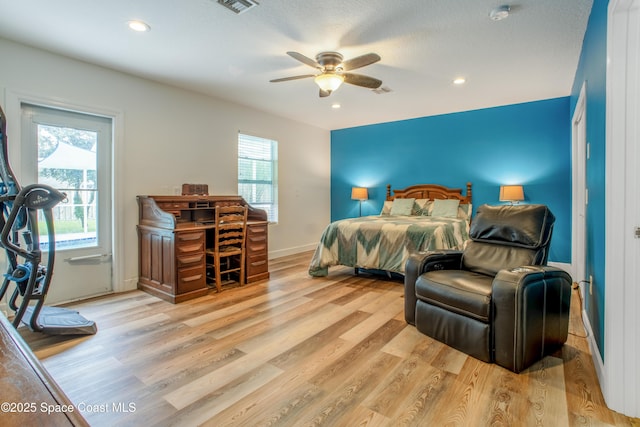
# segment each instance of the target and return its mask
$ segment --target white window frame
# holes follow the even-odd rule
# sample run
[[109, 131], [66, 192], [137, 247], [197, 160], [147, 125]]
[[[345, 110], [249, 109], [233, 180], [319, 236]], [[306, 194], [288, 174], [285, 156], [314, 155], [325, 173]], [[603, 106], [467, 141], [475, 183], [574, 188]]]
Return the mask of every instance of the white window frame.
[[[238, 135], [238, 194], [242, 196], [249, 204], [256, 208], [263, 209], [267, 212], [267, 218], [270, 223], [278, 223], [278, 141], [253, 135], [247, 133], [239, 132]], [[271, 176], [269, 181], [261, 180], [254, 174], [253, 179], [249, 179], [241, 177], [242, 171], [241, 164], [243, 160], [248, 160], [254, 162], [267, 162], [271, 164]], [[247, 184], [254, 184], [254, 190], [257, 185], [267, 185], [270, 192], [270, 202], [256, 200], [254, 191], [248, 193], [243, 191], [243, 187]], [[253, 145], [256, 151], [254, 156], [248, 156], [245, 151], [240, 147], [244, 144]], [[266, 156], [259, 153], [265, 154], [268, 152]]]

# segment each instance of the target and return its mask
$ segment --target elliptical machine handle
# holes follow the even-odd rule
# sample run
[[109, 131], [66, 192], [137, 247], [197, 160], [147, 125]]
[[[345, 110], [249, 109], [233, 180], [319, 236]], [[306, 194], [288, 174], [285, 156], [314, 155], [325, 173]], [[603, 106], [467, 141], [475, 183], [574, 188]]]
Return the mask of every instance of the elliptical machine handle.
[[[34, 210], [40, 209], [45, 210], [50, 210], [62, 201], [66, 199], [66, 194], [61, 192], [50, 186], [42, 184], [33, 184], [25, 187], [15, 196], [9, 215], [0, 234], [0, 244], [7, 249], [28, 259], [33, 258], [33, 252], [25, 250], [12, 242], [9, 238], [11, 232], [17, 219], [23, 208]], [[24, 225], [19, 224], [21, 229]]]

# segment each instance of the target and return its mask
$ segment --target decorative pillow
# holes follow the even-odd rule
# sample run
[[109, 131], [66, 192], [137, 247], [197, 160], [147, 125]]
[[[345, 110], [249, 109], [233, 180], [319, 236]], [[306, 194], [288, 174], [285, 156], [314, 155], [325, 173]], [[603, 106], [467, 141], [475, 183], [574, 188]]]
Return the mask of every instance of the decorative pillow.
[[391, 211], [392, 203], [394, 202], [390, 201], [385, 201], [383, 205], [382, 209], [380, 213], [380, 216], [389, 216]]
[[414, 198], [409, 198], [405, 199], [394, 199], [392, 205], [390, 213], [391, 216], [406, 215], [411, 215], [413, 207], [415, 200]]
[[422, 210], [421, 215], [424, 216], [430, 216], [433, 214], [432, 213], [434, 202], [433, 200], [428, 200], [423, 209]]
[[472, 215], [472, 206], [469, 202], [469, 204], [460, 204], [458, 208], [457, 216], [460, 220], [461, 219], [469, 221], [471, 219]]
[[429, 200], [430, 199], [416, 199], [414, 203], [413, 208], [412, 215], [427, 215], [429, 214], [424, 211], [428, 208]]
[[447, 217], [456, 218], [458, 214], [458, 208], [461, 200], [455, 199], [436, 199], [434, 201], [432, 213], [431, 215], [435, 217]]

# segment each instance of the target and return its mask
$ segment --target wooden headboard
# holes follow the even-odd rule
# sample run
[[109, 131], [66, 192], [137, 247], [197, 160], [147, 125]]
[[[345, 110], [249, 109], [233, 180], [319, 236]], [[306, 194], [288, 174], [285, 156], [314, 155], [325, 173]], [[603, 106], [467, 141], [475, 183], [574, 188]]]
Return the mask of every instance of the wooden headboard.
[[404, 198], [427, 199], [433, 200], [438, 199], [459, 199], [463, 203], [472, 203], [472, 185], [469, 181], [466, 186], [466, 195], [462, 196], [462, 189], [448, 188], [440, 185], [432, 184], [423, 184], [410, 186], [405, 189], [393, 190], [393, 197], [391, 194], [391, 184], [387, 185], [387, 191], [386, 200], [389, 201], [399, 198]]

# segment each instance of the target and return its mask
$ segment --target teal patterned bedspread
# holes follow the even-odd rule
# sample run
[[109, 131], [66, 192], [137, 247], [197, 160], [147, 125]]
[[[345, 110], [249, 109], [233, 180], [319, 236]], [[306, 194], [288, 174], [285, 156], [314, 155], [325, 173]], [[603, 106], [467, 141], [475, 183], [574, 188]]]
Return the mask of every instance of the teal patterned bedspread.
[[425, 216], [366, 216], [368, 217], [352, 218], [335, 221], [326, 227], [309, 266], [309, 274], [313, 276], [327, 276], [329, 266], [340, 265], [363, 268], [384, 270], [404, 274], [405, 262], [411, 252], [441, 249], [462, 249], [469, 236], [469, 222], [463, 219]]

